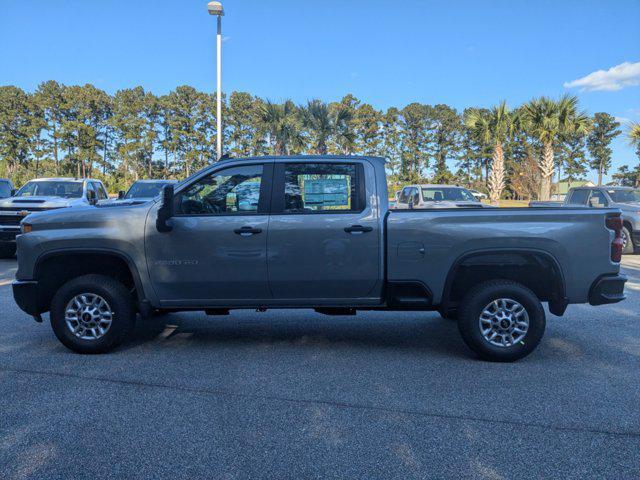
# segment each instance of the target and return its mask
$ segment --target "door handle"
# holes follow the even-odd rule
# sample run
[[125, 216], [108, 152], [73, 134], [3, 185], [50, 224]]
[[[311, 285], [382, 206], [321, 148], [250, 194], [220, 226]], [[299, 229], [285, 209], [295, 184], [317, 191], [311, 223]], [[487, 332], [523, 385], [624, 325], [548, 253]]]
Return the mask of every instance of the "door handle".
[[374, 229], [371, 227], [359, 225], [351, 225], [353, 226], [343, 228], [345, 229], [343, 230], [348, 233], [361, 233], [370, 232]]
[[243, 226], [243, 227], [236, 229], [234, 229], [234, 233], [239, 235], [242, 236], [250, 236], [256, 234], [262, 233], [262, 229], [258, 228], [254, 228], [250, 226]]

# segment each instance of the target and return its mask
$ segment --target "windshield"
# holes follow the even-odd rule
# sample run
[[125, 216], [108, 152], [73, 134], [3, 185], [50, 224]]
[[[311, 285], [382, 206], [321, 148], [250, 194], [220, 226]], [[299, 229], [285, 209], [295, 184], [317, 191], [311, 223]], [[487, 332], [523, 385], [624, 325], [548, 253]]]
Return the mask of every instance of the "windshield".
[[640, 190], [621, 190], [613, 189], [607, 191], [612, 200], [617, 203], [640, 203]]
[[153, 198], [160, 194], [161, 189], [170, 182], [157, 182], [149, 183], [135, 182], [130, 188], [124, 197], [124, 199], [149, 198]]
[[0, 198], [5, 198], [11, 196], [11, 186], [8, 182], [4, 181], [0, 181]]
[[466, 189], [462, 188], [445, 187], [441, 188], [437, 187], [430, 187], [428, 188], [422, 188], [422, 193], [424, 201], [477, 201], [473, 195]]
[[82, 197], [83, 191], [83, 182], [63, 181], [31, 181], [26, 184], [17, 192], [16, 197], [45, 196], [51, 196], [67, 198], [78, 198]]

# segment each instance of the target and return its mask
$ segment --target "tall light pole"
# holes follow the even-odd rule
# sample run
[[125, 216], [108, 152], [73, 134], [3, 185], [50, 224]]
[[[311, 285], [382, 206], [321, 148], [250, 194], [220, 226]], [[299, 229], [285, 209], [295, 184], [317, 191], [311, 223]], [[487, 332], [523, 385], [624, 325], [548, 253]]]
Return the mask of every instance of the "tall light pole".
[[222, 155], [222, 122], [221, 99], [222, 95], [221, 74], [221, 55], [222, 43], [221, 20], [224, 13], [221, 2], [217, 1], [210, 1], [207, 6], [209, 14], [217, 16], [217, 81], [216, 104], [217, 129], [216, 150], [217, 153], [216, 160], [220, 159]]

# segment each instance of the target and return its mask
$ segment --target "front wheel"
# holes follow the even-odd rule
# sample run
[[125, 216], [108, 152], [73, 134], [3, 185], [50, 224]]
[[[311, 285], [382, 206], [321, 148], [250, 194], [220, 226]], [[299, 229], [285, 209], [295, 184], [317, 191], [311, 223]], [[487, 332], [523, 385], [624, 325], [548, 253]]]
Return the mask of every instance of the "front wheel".
[[535, 349], [543, 336], [546, 324], [545, 313], [541, 303], [534, 293], [525, 286], [511, 280], [497, 280], [482, 283], [471, 290], [463, 299], [458, 310], [458, 327], [464, 341], [481, 359], [499, 362], [511, 362], [525, 357]]
[[68, 348], [79, 353], [105, 353], [115, 348], [131, 331], [134, 325], [136, 312], [132, 295], [123, 284], [108, 276], [90, 274], [70, 280], [57, 291], [52, 300], [50, 314], [51, 324], [56, 337]]

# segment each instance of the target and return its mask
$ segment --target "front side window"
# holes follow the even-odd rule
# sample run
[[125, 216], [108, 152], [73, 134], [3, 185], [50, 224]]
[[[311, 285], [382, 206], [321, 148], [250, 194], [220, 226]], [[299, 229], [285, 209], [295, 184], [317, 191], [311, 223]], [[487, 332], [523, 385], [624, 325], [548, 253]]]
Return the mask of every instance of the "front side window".
[[422, 188], [422, 193], [424, 201], [476, 201], [475, 197], [471, 193], [471, 192], [463, 188], [459, 188], [445, 187], [441, 188], [431, 187], [426, 188]]
[[17, 197], [44, 196], [53, 196], [67, 198], [81, 198], [83, 193], [83, 182], [59, 181], [31, 181], [24, 185], [16, 194]]
[[257, 214], [260, 197], [260, 190], [263, 172], [263, 165], [248, 165], [227, 168], [211, 174], [201, 179], [178, 194], [176, 198], [176, 213], [184, 215], [226, 215]]
[[296, 164], [285, 164], [285, 190], [284, 209], [285, 213], [351, 212], [362, 211], [362, 206], [357, 194], [357, 169], [355, 164], [307, 163], [300, 163]]
[[640, 189], [636, 190], [620, 190], [612, 189], [607, 191], [612, 200], [617, 203], [640, 203]]

